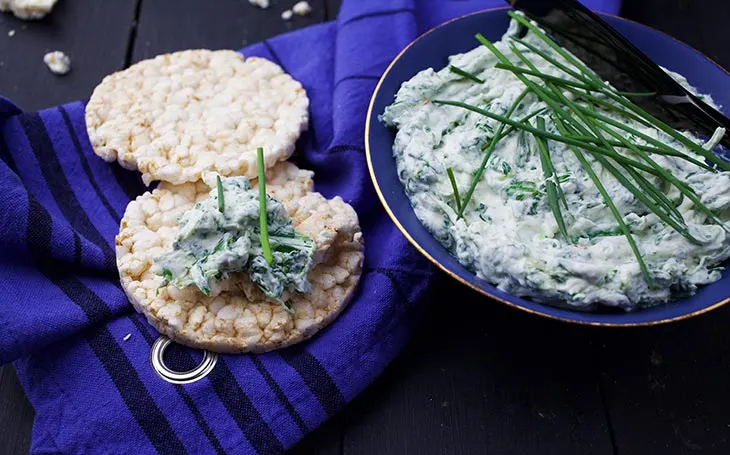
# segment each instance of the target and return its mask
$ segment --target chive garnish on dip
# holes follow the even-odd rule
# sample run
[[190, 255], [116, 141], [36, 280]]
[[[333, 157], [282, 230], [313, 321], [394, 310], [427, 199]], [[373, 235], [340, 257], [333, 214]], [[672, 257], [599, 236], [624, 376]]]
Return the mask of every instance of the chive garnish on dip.
[[[525, 85], [525, 89], [516, 99], [504, 115], [464, 102], [439, 99], [433, 100], [433, 104], [459, 107], [500, 122], [498, 129], [485, 151], [481, 164], [476, 168], [469, 188], [462, 199], [458, 199], [458, 191], [452, 169], [447, 170], [457, 201], [457, 214], [461, 219], [481, 179], [497, 143], [505, 136], [501, 133], [507, 124], [511, 130], [518, 130], [531, 134], [535, 140], [543, 171], [548, 204], [556, 221], [560, 235], [570, 242], [571, 238], [560, 204], [570, 209], [551, 161], [549, 141], [563, 143], [572, 151], [602, 197], [630, 246], [647, 283], [651, 285], [651, 278], [645, 262], [620, 211], [584, 154], [587, 153], [650, 211], [693, 244], [699, 245], [703, 242], [690, 232], [681, 214], [659, 186], [668, 185], [675, 188], [683, 198], [687, 198], [710, 220], [728, 231], [726, 226], [689, 186], [651, 158], [651, 154], [678, 157], [698, 167], [715, 172], [715, 168], [711, 167], [651, 136], [596, 110], [596, 106], [666, 134], [723, 170], [730, 170], [730, 165], [716, 155], [645, 111], [626, 97], [653, 96], [654, 93], [621, 92], [606, 84], [581, 62], [568, 53], [521, 15], [510, 12], [512, 18], [529, 29], [565, 60], [561, 62], [533, 45], [512, 36], [511, 50], [527, 68], [516, 66], [493, 44], [479, 33], [475, 38], [494, 54], [498, 61], [494, 68], [510, 72]], [[510, 118], [528, 94], [533, 94], [547, 106], [546, 112], [534, 115], [535, 126], [530, 121], [530, 116], [521, 121]], [[544, 73], [519, 49], [518, 45], [562, 71], [564, 77]], [[450, 64], [450, 71], [481, 84], [483, 80]], [[545, 118], [551, 119], [558, 133], [549, 132], [545, 125]], [[659, 179], [659, 183], [653, 183], [641, 173], [647, 173]], [[632, 156], [627, 155], [619, 150], [629, 150]], [[712, 137], [717, 142], [718, 133]]]

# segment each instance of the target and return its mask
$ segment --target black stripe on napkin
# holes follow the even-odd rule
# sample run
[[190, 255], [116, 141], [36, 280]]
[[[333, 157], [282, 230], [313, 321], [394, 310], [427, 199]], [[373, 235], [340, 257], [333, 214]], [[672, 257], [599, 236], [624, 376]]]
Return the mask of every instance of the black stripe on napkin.
[[317, 358], [300, 345], [285, 349], [280, 352], [281, 357], [295, 370], [296, 370], [306, 385], [315, 396], [322, 406], [328, 416], [331, 416], [344, 405], [345, 401], [342, 393]]
[[327, 154], [332, 154], [341, 152], [346, 151], [355, 151], [364, 154], [365, 152], [364, 148], [360, 146], [349, 145], [345, 144], [338, 145], [332, 146], [327, 149]]
[[371, 75], [349, 75], [351, 76], [346, 76], [336, 81], [334, 85], [335, 91], [341, 83], [352, 80], [357, 80], [378, 81], [381, 76]]
[[76, 231], [95, 244], [101, 249], [104, 256], [104, 264], [107, 269], [111, 270], [115, 268], [115, 254], [113, 250], [93, 224], [77, 200], [69, 182], [66, 177], [47, 131], [39, 114], [35, 113], [19, 116], [20, 123], [25, 131], [36, 159], [50, 191], [63, 214]]
[[112, 313], [108, 306], [95, 295], [89, 299], [82, 299], [81, 293], [74, 290], [79, 286], [84, 286], [68, 272], [68, 266], [50, 257], [51, 250], [52, 224], [51, 216], [48, 212], [32, 194], [28, 193], [28, 223], [26, 233], [26, 244], [29, 251], [35, 259], [40, 270], [46, 277], [65, 292], [74, 303], [82, 309], [91, 324], [102, 323], [112, 318]]
[[269, 386], [272, 389], [279, 400], [284, 406], [287, 411], [291, 416], [302, 434], [303, 435], [307, 433], [308, 429], [303, 419], [286, 396], [280, 386], [279, 386], [260, 360], [257, 355], [252, 355], [251, 359], [258, 371], [262, 375]]
[[101, 327], [96, 332], [87, 337], [87, 341], [101, 362], [131, 413], [149, 439], [152, 444], [159, 453], [183, 454], [187, 453], [182, 443], [142, 382], [134, 366], [128, 359], [106, 327]]
[[[226, 453], [214, 432], [197, 406], [192, 398], [181, 384], [174, 384], [175, 389], [185, 404], [191, 412], [206, 437], [218, 455], [225, 455]], [[128, 317], [138, 331], [143, 337], [149, 346], [151, 347], [155, 340], [155, 336], [151, 334], [148, 328], [142, 320], [142, 316], [138, 314], [132, 314]], [[189, 354], [183, 353], [186, 363], [192, 368], [197, 364]]]
[[[406, 304], [402, 305], [398, 305], [398, 312], [405, 314], [415, 322], [419, 319], [420, 314], [416, 312], [417, 306], [415, 300], [411, 300], [408, 290], [403, 286], [403, 281], [399, 279], [398, 275], [412, 276], [415, 275], [412, 271], [405, 271], [392, 268], [387, 268], [382, 267], [378, 268], [365, 268], [363, 273], [376, 273], [382, 275], [390, 281], [397, 295]], [[431, 299], [428, 295], [426, 298]]]
[[82, 257], [82, 247], [80, 238], [77, 232], [73, 230], [74, 248], [74, 263], [77, 267], [81, 265]]
[[[53, 194], [64, 214], [69, 220], [79, 219], [82, 227], [88, 232], [95, 233], [102, 242], [111, 253], [112, 261], [112, 268], [114, 268], [114, 253], [98, 232], [93, 226], [72, 192], [68, 181], [63, 173], [44, 124], [38, 114], [33, 114], [21, 117], [21, 123], [26, 131], [29, 141], [40, 164], [46, 164], [41, 168]], [[222, 366], [220, 360], [214, 371], [224, 370], [222, 374], [226, 383], [216, 380], [216, 375], [208, 375], [214, 388], [222, 401], [246, 436], [260, 454], [271, 453], [279, 453], [283, 451], [283, 447], [267, 424], [238, 385], [227, 367]], [[52, 171], [54, 167], [58, 170], [54, 176]], [[229, 393], [231, 388], [235, 389], [233, 393]], [[60, 197], [65, 193], [67, 197]], [[84, 230], [78, 229], [83, 234]]]
[[[121, 167], [117, 162], [110, 163], [110, 164], [113, 175], [118, 184], [130, 200], [134, 199], [145, 192], [147, 188], [141, 180], [141, 173], [127, 170]], [[70, 128], [72, 136], [76, 136], [74, 128]], [[86, 106], [89, 100], [85, 100], [82, 104]], [[87, 142], [89, 140], [84, 137]]]
[[62, 117], [65, 125], [71, 138], [77, 155], [87, 178], [95, 192], [98, 198], [102, 203], [112, 218], [119, 224], [121, 218], [114, 208], [112, 206], [98, 185], [90, 167], [83, 152], [78, 138], [74, 133], [72, 124], [68, 114], [64, 107], [60, 106], [58, 110]]
[[[186, 454], [182, 444], [144, 386], [133, 366], [106, 327], [101, 327], [87, 337], [87, 341], [117, 389], [133, 416], [156, 449], [161, 452]], [[82, 309], [92, 325], [105, 322], [113, 316], [108, 306], [81, 282], [65, 271], [64, 267], [49, 257], [52, 231], [51, 214], [29, 193], [29, 212], [28, 229], [26, 235], [29, 249], [36, 259], [40, 270], [51, 282], [62, 290], [72, 302]], [[43, 122], [36, 113], [29, 116], [21, 116], [20, 121], [53, 195], [66, 217], [79, 232], [88, 232], [105, 254], [107, 260], [109, 253], [114, 257], [113, 251], [93, 225], [76, 199], [62, 170]], [[75, 231], [75, 256], [80, 258], [81, 244]]]
[[371, 272], [380, 274], [388, 278], [397, 294], [401, 297], [406, 304], [406, 306], [410, 307], [412, 303], [407, 293], [396, 276], [393, 270], [385, 268], [377, 268], [373, 269], [366, 269], [365, 273]]
[[218, 361], [215, 367], [207, 377], [216, 393], [244, 435], [258, 455], [278, 455], [283, 452], [284, 448], [260, 413], [254, 406], [247, 394], [242, 390], [223, 357], [219, 357]]
[[176, 390], [192, 413], [196, 421], [214, 449], [217, 455], [226, 455], [227, 452], [224, 450], [220, 442], [215, 435], [212, 429], [207, 422], [190, 395], [185, 390], [181, 384], [175, 384]]
[[[333, 415], [344, 403], [344, 397], [317, 359], [306, 351], [299, 351], [296, 347], [287, 349], [282, 352], [282, 358], [299, 373], [307, 386], [318, 399], [329, 416]], [[264, 39], [263, 44], [274, 61], [286, 71], [277, 53], [268, 41]], [[281, 402], [298, 425], [297, 419], [302, 419], [293, 407], [289, 411], [288, 399], [284, 398]], [[309, 135], [312, 139], [313, 147], [316, 148], [316, 136], [310, 121]], [[271, 387], [278, 397], [280, 392], [284, 394], [280, 389]], [[306, 426], [302, 420], [302, 425]]]
[[[134, 367], [115, 341], [113, 336], [104, 325], [88, 334], [85, 339], [109, 376], [125, 404], [156, 450], [161, 453], [186, 454], [183, 445], [141, 381]], [[110, 310], [100, 298], [48, 256], [50, 249], [52, 230], [51, 214], [28, 192], [28, 226], [26, 236], [29, 250], [37, 261], [38, 269], [74, 303], [86, 314], [88, 320], [95, 324], [109, 319], [112, 315]]]
[[372, 12], [350, 18], [344, 21], [340, 26], [340, 29], [350, 24], [363, 20], [376, 17], [380, 17], [406, 13], [408, 14], [415, 15], [415, 10], [412, 8], [402, 8], [393, 10]]
[[8, 146], [3, 135], [0, 133], [0, 160], [4, 161], [9, 168], [17, 175], [18, 174], [17, 167], [11, 154]]
[[[292, 352], [297, 347], [284, 350], [282, 357], [288, 363], [298, 372], [306, 384], [315, 395], [326, 411], [328, 415], [331, 415], [344, 404], [344, 398], [339, 390], [317, 359], [307, 352], [302, 350], [303, 354], [283, 354]], [[274, 61], [286, 71], [286, 67], [282, 64], [281, 60], [271, 44], [266, 39], [262, 43]], [[313, 147], [316, 149], [316, 135], [310, 121], [309, 134], [312, 140]], [[290, 412], [293, 419], [300, 418], [296, 412]], [[323, 381], [318, 385], [317, 380]], [[285, 401], [282, 404], [286, 407]]]
[[110, 164], [113, 175], [118, 184], [130, 200], [134, 199], [138, 196], [144, 193], [147, 189], [141, 179], [141, 174], [138, 172], [130, 171], [123, 168], [116, 162]]

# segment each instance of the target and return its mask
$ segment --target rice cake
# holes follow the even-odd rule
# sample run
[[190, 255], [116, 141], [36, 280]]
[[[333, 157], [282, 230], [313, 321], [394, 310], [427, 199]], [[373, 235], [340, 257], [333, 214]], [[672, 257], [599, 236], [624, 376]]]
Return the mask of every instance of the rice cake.
[[51, 11], [57, 0], [0, 0], [0, 12], [12, 12], [17, 18], [25, 20], [38, 20], [43, 18]]
[[308, 124], [308, 98], [301, 84], [283, 71], [279, 66], [265, 59], [254, 57], [247, 58], [235, 51], [188, 50], [157, 56], [106, 77], [94, 91], [86, 108], [86, 124], [89, 138], [96, 154], [109, 162], [117, 161], [126, 169], [141, 171], [145, 184], [157, 180], [178, 184], [199, 181], [205, 171], [214, 171], [223, 176], [239, 176], [256, 177], [256, 149], [263, 146], [266, 168], [286, 159], [293, 153], [296, 141]]
[[[316, 251], [314, 263], [308, 277], [313, 289], [311, 293], [304, 294], [285, 292], [281, 300], [289, 301], [294, 312], [290, 313], [279, 303], [266, 297], [243, 273], [235, 273], [211, 287], [211, 294], [208, 298], [194, 286], [179, 289], [171, 285], [160, 287], [163, 279], [152, 270], [154, 259], [170, 248], [177, 231], [177, 219], [197, 202], [208, 197], [212, 188], [203, 181], [178, 185], [163, 183], [155, 190], [142, 195], [128, 205], [116, 241], [117, 264], [122, 285], [131, 303], [159, 332], [184, 345], [224, 353], [263, 352], [282, 347], [307, 339], [334, 319], [348, 303], [360, 278], [363, 259], [362, 236], [355, 211], [339, 197], [329, 200], [312, 191], [311, 172], [300, 170], [290, 163], [280, 163], [267, 172], [267, 192], [285, 205], [297, 232], [310, 236], [315, 241]], [[208, 174], [205, 180], [214, 181], [215, 177]]]

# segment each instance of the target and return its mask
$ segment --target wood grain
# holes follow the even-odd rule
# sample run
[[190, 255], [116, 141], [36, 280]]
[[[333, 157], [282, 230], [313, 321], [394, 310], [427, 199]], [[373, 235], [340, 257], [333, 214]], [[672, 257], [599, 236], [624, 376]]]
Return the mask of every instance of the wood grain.
[[[72, 0], [59, 2], [50, 15], [40, 21], [21, 21], [9, 14], [0, 14], [0, 93], [26, 110], [35, 110], [79, 99], [88, 99], [93, 89], [105, 75], [123, 68], [137, 0]], [[43, 62], [44, 53], [58, 49], [69, 55], [72, 61], [72, 71], [64, 76], [55, 75], [48, 70]], [[13, 37], [7, 36], [10, 30], [16, 31]]]
[[324, 21], [326, 12], [323, 1], [310, 1], [313, 9], [310, 15], [304, 17], [296, 16], [290, 21], [283, 21], [280, 16], [281, 12], [293, 6], [298, 0], [272, 0], [270, 8], [263, 10], [252, 6], [245, 0], [221, 0], [211, 1], [189, 0], [144, 0], [142, 4], [132, 60], [137, 61], [162, 53], [185, 49], [205, 48], [214, 49], [237, 49], [276, 35]]
[[601, 372], [618, 453], [629, 455], [654, 453], [669, 454], [701, 453], [706, 454], [730, 454], [730, 332], [726, 329], [730, 315], [730, 306], [693, 319], [664, 326], [638, 330], [610, 330], [602, 333]]
[[325, 0], [325, 6], [327, 13], [326, 20], [335, 20], [338, 14], [341, 4], [341, 0]]
[[[440, 278], [433, 290], [437, 301], [429, 307], [413, 341], [376, 382], [357, 399], [291, 451], [294, 455], [426, 454], [641, 454], [730, 454], [730, 332], [726, 328], [730, 307], [692, 320], [656, 328], [633, 330], [599, 330], [562, 324], [527, 315], [466, 292], [450, 279]], [[256, 10], [245, 0], [142, 0], [137, 11], [137, 0], [62, 0], [49, 18], [33, 24], [18, 21], [8, 15], [0, 15], [0, 92], [29, 110], [87, 97], [101, 77], [130, 63], [164, 52], [194, 47], [237, 48], [264, 38], [335, 17], [339, 0], [313, 0], [313, 15], [286, 23], [278, 15], [297, 0], [274, 0], [269, 11]], [[730, 3], [725, 0], [625, 0], [624, 15], [667, 32], [729, 68], [730, 49], [725, 38], [730, 17]], [[10, 365], [0, 367], [0, 454], [28, 454], [33, 414]], [[75, 70], [64, 78], [51, 75], [42, 63], [42, 54], [57, 48], [71, 54]], [[7, 37], [8, 30], [17, 30], [14, 38]]]
[[437, 296], [414, 340], [377, 383], [355, 401], [345, 428], [344, 455], [423, 453], [456, 454], [568, 454], [572, 453], [611, 454], [612, 448], [599, 390], [597, 364], [593, 362], [595, 347], [590, 328], [566, 325], [518, 312], [473, 293], [465, 293], [452, 278], [442, 277], [434, 287]]

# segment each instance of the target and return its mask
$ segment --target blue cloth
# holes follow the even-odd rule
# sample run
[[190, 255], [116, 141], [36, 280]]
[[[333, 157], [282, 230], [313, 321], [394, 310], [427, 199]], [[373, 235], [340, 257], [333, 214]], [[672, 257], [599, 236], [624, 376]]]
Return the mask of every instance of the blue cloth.
[[[19, 378], [36, 412], [31, 453], [209, 453], [280, 454], [336, 412], [375, 379], [406, 343], [432, 273], [431, 267], [407, 243], [382, 210], [370, 183], [363, 152], [363, 133], [366, 108], [374, 86], [390, 60], [418, 34], [450, 18], [476, 10], [504, 4], [499, 0], [437, 2], [422, 0], [344, 1], [338, 20], [285, 35], [248, 47], [243, 53], [272, 59], [304, 84], [311, 101], [311, 128], [298, 145], [296, 161], [315, 172], [316, 189], [328, 197], [342, 195], [359, 213], [366, 243], [365, 269], [359, 291], [348, 309], [328, 328], [304, 344], [262, 355], [223, 356], [208, 378], [186, 386], [172, 385], [159, 379], [149, 365], [150, 346], [158, 334], [131, 308], [118, 283], [113, 240], [128, 201], [145, 191], [137, 174], [106, 163], [94, 155], [85, 131], [83, 103], [77, 102], [35, 113], [23, 113], [7, 101], [0, 100], [0, 363], [14, 361]], [[619, 0], [592, 0], [587, 4], [615, 14]], [[189, 351], [175, 356], [182, 368], [197, 363]]]

